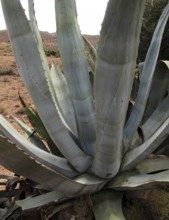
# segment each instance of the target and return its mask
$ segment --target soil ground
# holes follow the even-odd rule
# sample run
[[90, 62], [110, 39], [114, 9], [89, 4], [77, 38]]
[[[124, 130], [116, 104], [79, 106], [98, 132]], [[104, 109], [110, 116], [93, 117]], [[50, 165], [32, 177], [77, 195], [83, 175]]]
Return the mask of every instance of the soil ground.
[[[23, 96], [27, 103], [31, 103], [30, 97], [29, 97], [27, 92], [17, 72], [17, 71], [13, 56], [0, 56], [0, 67], [1, 71], [0, 78], [0, 114], [2, 114], [7, 120], [13, 124], [13, 126], [19, 130], [19, 128], [14, 121], [12, 117], [12, 115], [14, 115], [19, 118], [21, 118], [25, 120], [27, 119], [18, 97], [18, 93], [19, 93]], [[12, 173], [4, 168], [3, 166], [0, 166], [0, 174], [7, 175], [12, 175]]]

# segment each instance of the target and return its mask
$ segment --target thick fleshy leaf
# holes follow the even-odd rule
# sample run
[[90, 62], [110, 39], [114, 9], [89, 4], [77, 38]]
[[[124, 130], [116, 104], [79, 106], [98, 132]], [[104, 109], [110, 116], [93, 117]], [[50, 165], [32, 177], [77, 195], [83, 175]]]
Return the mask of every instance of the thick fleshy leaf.
[[168, 19], [169, 15], [169, 3], [164, 10], [160, 18], [157, 26], [155, 31], [148, 51], [143, 68], [143, 69], [140, 80], [140, 84], [136, 102], [130, 117], [125, 127], [124, 134], [124, 144], [126, 148], [128, 148], [132, 142], [132, 140], [135, 134], [136, 133], [141, 121], [146, 107], [147, 99], [148, 99], [152, 81], [157, 61], [161, 43], [162, 37], [166, 23]]
[[[48, 66], [47, 61], [45, 57], [45, 53], [43, 49], [43, 45], [42, 40], [40, 33], [38, 29], [37, 22], [35, 16], [34, 6], [34, 2], [35, 1], [32, 0], [28, 1], [29, 5], [29, 10], [30, 22], [32, 30], [34, 34], [35, 38], [37, 42], [37, 46], [39, 50], [41, 58], [44, 62], [42, 63], [44, 67], [45, 73], [45, 74], [49, 88], [52, 98], [58, 113], [62, 122], [67, 129], [77, 137], [77, 131], [75, 118], [74, 113], [73, 105], [70, 109], [70, 103], [67, 104], [67, 107], [63, 106], [62, 100], [61, 104], [58, 99], [58, 97], [60, 93], [60, 87], [59, 89], [57, 84], [55, 83], [59, 81], [58, 79], [57, 81], [56, 72], [58, 72], [62, 75], [61, 71], [57, 68], [56, 64], [53, 63], [52, 66], [52, 71], [48, 71]], [[65, 109], [60, 108], [60, 106], [63, 107], [65, 107]], [[67, 112], [68, 110], [68, 114], [64, 114], [63, 113]], [[67, 91], [68, 93], [69, 95], [69, 91]], [[74, 117], [72, 117], [72, 113], [73, 115]], [[49, 142], [50, 143], [51, 143], [50, 139]], [[53, 148], [52, 146], [52, 150], [53, 152]], [[64, 89], [65, 91], [65, 88], [61, 88]], [[64, 94], [66, 93], [61, 93]], [[69, 102], [71, 101], [70, 99]]]
[[31, 124], [36, 133], [40, 136], [42, 140], [46, 141], [47, 145], [48, 143], [48, 148], [49, 148], [51, 153], [58, 156], [63, 157], [63, 156], [54, 143], [50, 137], [39, 115], [36, 110], [32, 107], [28, 106], [20, 95], [19, 94], [19, 98], [21, 102], [21, 103], [23, 106], [28, 117], [29, 121]]
[[16, 122], [25, 133], [28, 140], [33, 144], [43, 150], [48, 152], [48, 151], [45, 145], [41, 140], [36, 134], [35, 131], [22, 121], [19, 119], [15, 117], [13, 117]]
[[118, 176], [111, 182], [109, 184], [107, 187], [112, 189], [119, 190], [127, 190], [142, 189], [151, 188], [154, 186], [165, 185], [169, 183], [169, 170], [161, 172], [154, 174], [140, 174], [136, 172], [130, 173], [124, 173]]
[[[84, 35], [83, 37], [83, 41], [84, 39], [85, 44], [87, 47], [89, 51], [89, 55], [87, 54], [89, 66], [92, 74], [95, 74], [95, 70], [97, 55], [96, 49], [94, 47], [87, 39]], [[90, 82], [91, 80], [92, 77], [94, 78], [94, 76], [92, 76], [88, 75], [90, 76]], [[93, 86], [92, 82], [91, 81], [92, 86]]]
[[[16, 204], [20, 206], [20, 208], [21, 206], [23, 211], [45, 205], [53, 201], [54, 202], [60, 201], [61, 202], [62, 200], [64, 201], [69, 198], [64, 198], [61, 200], [61, 195], [60, 193], [56, 191], [52, 191], [41, 195], [30, 198], [28, 198], [21, 200], [16, 201]], [[56, 205], [55, 203], [55, 208], [53, 207], [54, 210], [52, 212], [53, 214], [59, 212], [57, 211], [61, 211], [61, 209], [60, 205]], [[65, 202], [64, 208], [68, 207], [72, 205], [72, 202]], [[54, 209], [57, 208], [56, 210]], [[52, 204], [51, 205], [52, 207]]]
[[27, 104], [24, 100], [20, 94], [19, 95], [19, 99], [21, 103], [21, 104], [23, 107], [30, 123], [33, 128], [43, 140], [48, 141], [48, 138], [49, 136], [46, 129], [43, 124], [43, 123], [36, 110], [32, 107], [27, 105]]
[[[0, 136], [0, 163], [5, 167], [13, 172], [28, 178], [36, 182], [41, 184], [44, 188], [48, 189], [52, 189], [52, 188], [55, 183], [53, 183], [52, 171], [48, 168], [46, 168], [43, 164], [43, 166], [39, 163], [37, 162], [27, 154], [17, 147], [12, 143], [2, 136]], [[56, 183], [58, 183], [57, 180]]]
[[97, 57], [97, 52], [93, 45], [89, 42], [85, 36], [83, 36], [84, 41], [86, 44], [88, 48], [92, 59], [95, 65]]
[[[5, 207], [3, 205], [1, 206], [5, 208], [1, 208], [0, 209], [0, 218], [1, 220], [5, 220], [13, 218], [13, 219], [16, 218], [14, 219], [20, 218], [21, 214], [21, 211], [22, 213], [20, 206], [19, 208], [16, 204], [12, 204], [14, 205], [10, 205], [8, 208], [8, 205]], [[7, 203], [9, 202], [7, 201], [6, 201]]]
[[[74, 181], [58, 173], [35, 160], [31, 155], [29, 155], [19, 148], [17, 147], [2, 136], [0, 136], [0, 162], [3, 166], [17, 174], [28, 178], [40, 184], [44, 188], [48, 190], [55, 190], [57, 195], [56, 199], [70, 198], [98, 191], [105, 185], [104, 180], [100, 179], [90, 175], [83, 175], [75, 180]], [[52, 199], [51, 201], [53, 201], [53, 197]]]
[[[35, 15], [34, 4], [34, 0], [29, 0], [28, 3], [29, 9], [30, 25], [36, 41], [40, 56], [43, 62], [42, 63], [42, 64], [44, 67], [46, 79], [46, 83], [49, 83], [48, 80], [50, 73], [44, 50], [43, 51], [43, 46], [42, 39], [40, 33], [38, 29], [37, 23]], [[35, 129], [36, 130], [39, 130], [39, 132], [42, 138], [44, 138], [44, 140], [48, 141], [49, 137], [50, 138], [46, 131], [42, 122], [40, 118], [38, 118], [38, 113], [33, 109], [26, 106], [25, 105], [27, 113], [31, 123]], [[50, 88], [50, 84], [49, 87], [50, 92], [52, 93], [52, 91]], [[53, 95], [51, 94], [52, 96], [53, 99]], [[50, 140], [49, 142], [51, 142]], [[37, 126], [37, 129], [36, 128]]]
[[96, 78], [95, 87], [97, 122], [97, 139], [96, 144], [97, 148], [93, 166], [94, 173], [102, 177], [110, 178], [116, 175], [120, 167], [122, 155], [122, 141], [123, 129], [130, 97], [130, 96], [136, 63], [137, 52], [138, 48], [140, 32], [145, 1], [138, 1], [110, 0], [108, 4], [102, 27], [97, 55], [98, 55], [95, 80]]
[[5, 216], [8, 212], [7, 208], [0, 208], [0, 218], [3, 219], [4, 219]]
[[169, 86], [169, 68], [168, 70], [169, 61], [159, 61], [157, 64], [152, 81], [152, 83], [147, 104], [143, 117], [142, 123], [146, 121], [154, 111], [154, 109], [156, 109], [159, 104], [164, 98], [168, 92], [167, 90]]
[[[44, 60], [43, 65], [45, 70], [47, 69], [48, 70], [48, 66], [44, 50], [43, 51], [43, 46], [42, 39], [40, 33], [38, 29], [37, 22], [35, 17], [34, 4], [34, 0], [30, 0], [29, 2], [28, 0], [29, 6], [29, 10], [30, 22], [32, 30], [34, 34], [35, 38], [37, 42], [37, 46], [39, 50], [42, 60]], [[64, 119], [63, 120], [63, 115], [60, 115], [60, 109], [58, 109], [58, 103], [56, 93], [58, 92], [54, 90], [58, 88], [54, 85], [53, 79], [54, 80], [56, 81], [56, 77], [54, 75], [52, 78], [51, 73], [51, 71], [46, 71], [45, 71], [45, 75], [47, 80], [48, 86], [49, 84], [49, 89], [51, 93], [52, 98], [58, 111], [58, 113], [61, 117], [61, 119], [65, 126], [67, 127], [67, 125]]]
[[160, 104], [157, 108], [149, 118], [141, 127], [142, 130], [144, 134], [144, 140], [148, 140], [152, 135], [165, 121], [169, 116], [169, 96], [167, 96]]
[[[50, 71], [46, 63], [45, 59], [42, 60], [40, 53], [40, 47], [36, 45], [38, 42], [35, 38], [32, 32], [28, 21], [25, 15], [19, 0], [2, 0], [1, 2], [6, 22], [16, 61], [19, 71], [23, 81], [27, 88], [29, 93], [30, 94], [38, 112], [50, 136], [55, 144], [61, 152], [78, 171], [83, 172], [89, 167], [91, 163], [91, 159], [84, 154], [79, 148], [73, 140], [68, 131], [63, 124], [60, 118], [58, 113], [50, 91], [45, 73]], [[79, 163], [78, 158], [80, 159], [80, 165]]]
[[106, 191], [102, 191], [92, 196], [93, 208], [94, 213], [95, 217], [96, 220], [125, 220], [122, 209], [122, 205], [123, 193], [121, 192], [117, 192], [112, 190], [108, 190]]
[[82, 149], [88, 154], [93, 156], [95, 152], [95, 116], [93, 100], [92, 91], [89, 78], [88, 71], [88, 67], [87, 58], [85, 54], [84, 48], [83, 41], [78, 24], [77, 19], [76, 7], [75, 0], [61, 0], [55, 0], [56, 17], [57, 29], [57, 34], [58, 44], [65, 75], [67, 80], [74, 108], [77, 121], [78, 133]]
[[159, 158], [155, 159], [147, 159], [145, 160], [141, 163], [137, 165], [136, 169], [141, 173], [150, 173], [162, 171], [167, 170], [169, 170], [169, 158]]
[[63, 118], [71, 132], [77, 137], [78, 137], [77, 128], [74, 110], [69, 90], [68, 85], [64, 76], [60, 70], [53, 61], [52, 63], [51, 74], [51, 83], [53, 87], [54, 91], [54, 95], [57, 103], [57, 105], [61, 114], [61, 118], [62, 116]]
[[88, 62], [89, 68], [89, 76], [92, 89], [93, 97], [94, 95], [94, 80], [95, 74], [96, 62], [97, 54], [96, 50], [93, 46], [87, 39], [87, 38], [83, 36], [83, 41], [84, 39], [85, 44], [87, 47], [89, 51], [89, 53], [87, 53]]
[[[167, 94], [167, 96], [158, 106], [154, 111], [153, 113], [148, 119], [140, 128], [142, 132], [142, 141], [147, 141], [159, 128], [165, 121], [169, 116], [169, 97]], [[135, 135], [133, 139], [132, 146], [136, 147], [139, 146], [140, 146], [139, 136], [137, 135]]]
[[168, 154], [169, 146], [169, 134], [166, 138], [159, 146], [154, 152], [155, 154], [160, 155], [168, 155], [167, 152]]
[[36, 146], [31, 143], [27, 140], [12, 127], [6, 119], [1, 116], [0, 117], [0, 129], [9, 140], [17, 146], [23, 151], [29, 155], [37, 161], [47, 167], [61, 173], [62, 174], [71, 178], [76, 176], [79, 174], [73, 170], [68, 163], [67, 160], [53, 155], [44, 151], [40, 149]]
[[[134, 74], [134, 78], [133, 82], [132, 89], [130, 97], [131, 100], [129, 100], [133, 102], [133, 105], [135, 101], [137, 96], [139, 86], [140, 80], [140, 75], [139, 70], [140, 69], [136, 68]], [[128, 119], [129, 118], [126, 118], [126, 122]]]
[[169, 131], [169, 118], [167, 118], [167, 119], [148, 140], [138, 147], [128, 151], [124, 157], [123, 160], [121, 168], [122, 171], [126, 170], [130, 170], [134, 168], [140, 163], [151, 153], [159, 146], [168, 135]]
[[143, 69], [145, 62], [142, 62], [138, 64], [139, 74], [141, 75], [143, 71]]

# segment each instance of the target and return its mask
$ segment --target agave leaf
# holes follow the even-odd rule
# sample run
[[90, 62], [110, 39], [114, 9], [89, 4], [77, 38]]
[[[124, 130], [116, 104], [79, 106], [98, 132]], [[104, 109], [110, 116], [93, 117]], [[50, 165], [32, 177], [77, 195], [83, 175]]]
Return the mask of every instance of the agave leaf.
[[144, 134], [144, 140], [148, 140], [152, 135], [162, 124], [169, 116], [169, 96], [167, 96], [160, 104], [157, 108], [149, 118], [141, 127]]
[[16, 218], [14, 219], [20, 218], [22, 210], [21, 212], [21, 208], [16, 205], [17, 204], [12, 204], [12, 205], [8, 207], [7, 205], [5, 208], [0, 208], [0, 219], [5, 220], [7, 220], [13, 218], [13, 219]]
[[[134, 74], [134, 78], [133, 82], [132, 89], [131, 93], [130, 98], [134, 103], [137, 96], [139, 86], [140, 80], [140, 76], [139, 69], [136, 68]], [[127, 118], [126, 120], [128, 120]]]
[[143, 68], [143, 71], [141, 75], [139, 89], [137, 97], [136, 102], [130, 117], [125, 127], [124, 134], [124, 143], [126, 147], [129, 147], [130, 143], [132, 143], [132, 139], [134, 136], [139, 126], [143, 116], [145, 109], [150, 90], [153, 77], [158, 57], [160, 47], [161, 43], [162, 37], [166, 23], [168, 19], [169, 13], [169, 3], [164, 10], [160, 18], [157, 26], [155, 31], [148, 51]]
[[27, 104], [21, 96], [19, 93], [19, 98], [21, 103], [24, 108], [30, 122], [35, 131], [36, 131], [43, 140], [48, 141], [48, 138], [50, 138], [45, 127], [44, 126], [42, 121], [39, 116], [37, 112], [34, 108], [27, 105]]
[[57, 29], [57, 34], [58, 44], [65, 75], [67, 80], [68, 84], [77, 121], [78, 133], [82, 149], [88, 154], [93, 156], [95, 151], [95, 116], [93, 100], [92, 91], [89, 78], [88, 71], [88, 65], [87, 60], [84, 49], [83, 41], [78, 24], [77, 19], [75, 0], [61, 0], [55, 0], [56, 17]]
[[138, 47], [143, 12], [145, 1], [122, 1], [110, 0], [108, 4], [104, 20], [102, 26], [97, 56], [98, 56], [95, 80], [96, 78], [95, 87], [97, 120], [97, 139], [96, 144], [97, 148], [93, 166], [94, 173], [102, 177], [110, 178], [116, 175], [120, 167], [122, 155], [122, 138], [124, 125], [129, 101], [136, 62], [136, 58]]
[[[48, 70], [48, 65], [45, 58], [45, 53], [43, 49], [43, 45], [42, 40], [40, 33], [38, 29], [37, 22], [35, 16], [34, 6], [34, 2], [35, 1], [32, 0], [28, 1], [29, 7], [30, 22], [32, 30], [35, 36], [35, 38], [37, 42], [37, 44], [42, 60], [44, 60], [43, 65], [45, 70], [47, 69]], [[49, 89], [51, 93], [51, 95], [57, 109], [58, 113], [61, 118], [62, 121], [65, 126], [71, 130], [69, 126], [70, 125], [65, 122], [67, 122], [63, 116], [60, 111], [62, 110], [58, 107], [58, 102], [56, 93], [59, 91], [56, 91], [57, 88], [53, 81], [54, 79], [56, 82], [55, 72], [51, 77], [51, 73], [50, 71], [45, 71], [45, 74], [49, 87]], [[56, 70], [56, 64], [54, 70]], [[53, 74], [53, 71], [52, 72]]]
[[[95, 72], [95, 68], [96, 64], [97, 54], [96, 50], [93, 45], [89, 42], [85, 36], [83, 36], [83, 39], [86, 45], [89, 50], [89, 56], [86, 57], [88, 57], [88, 61], [90, 69], [91, 69], [91, 73], [94, 74]], [[91, 79], [93, 77], [94, 78], [93, 74], [91, 77], [90, 75], [89, 75], [92, 87], [93, 85]]]
[[21, 103], [25, 109], [26, 113], [31, 124], [35, 131], [41, 138], [47, 142], [49, 148], [51, 153], [58, 156], [63, 157], [63, 156], [54, 143], [50, 137], [42, 121], [37, 112], [34, 108], [28, 106], [20, 95], [19, 94], [19, 98], [21, 102]]
[[[34, 36], [32, 32], [28, 21], [25, 15], [22, 7], [19, 0], [3, 0], [1, 1], [6, 22], [16, 61], [21, 76], [35, 105], [39, 115], [50, 136], [55, 144], [61, 152], [78, 171], [81, 172], [85, 171], [91, 164], [91, 158], [86, 156], [84, 152], [82, 152], [76, 144], [63, 124], [59, 116], [48, 85], [47, 80], [45, 73], [50, 71], [48, 67], [45, 63], [45, 58], [43, 61], [42, 59], [39, 48], [37, 47], [37, 43]], [[78, 158], [80, 159], [80, 165]], [[15, 13], [12, 12], [15, 11]]]
[[93, 209], [95, 217], [96, 220], [125, 220], [122, 209], [122, 205], [123, 193], [121, 192], [117, 192], [112, 190], [108, 190], [106, 191], [102, 191], [92, 196], [93, 205]]
[[87, 46], [89, 50], [91, 56], [94, 63], [95, 65], [97, 57], [97, 52], [93, 45], [89, 42], [85, 36], [83, 36], [83, 39]]
[[52, 62], [51, 75], [51, 82], [53, 85], [56, 101], [63, 118], [73, 134], [77, 137], [78, 136], [76, 122], [74, 110], [69, 90], [68, 85], [64, 76], [54, 62]]
[[[33, 198], [29, 198], [24, 200], [17, 201], [17, 204], [22, 207], [23, 211], [24, 210], [41, 206], [53, 201], [58, 202], [62, 202], [78, 195], [75, 195], [71, 194], [71, 196], [67, 197], [65, 193], [64, 195], [63, 187], [61, 184], [61, 187], [62, 189], [58, 189], [55, 191], [50, 192]], [[80, 184], [82, 184], [81, 190], [78, 192], [79, 188], [77, 191], [79, 195], [84, 194], [87, 192], [95, 192], [95, 190], [98, 191], [102, 184], [103, 187], [103, 180], [101, 180], [90, 175], [82, 175], [75, 179], [74, 178], [75, 184], [75, 185], [79, 183]], [[56, 206], [54, 206], [59, 208], [54, 211], [57, 212], [61, 209], [60, 205]], [[67, 202], [67, 206], [68, 204], [70, 205], [73, 203], [71, 202]], [[87, 185], [88, 183], [89, 187], [85, 185]], [[92, 185], [92, 189], [91, 191], [91, 187]], [[64, 203], [65, 205], [65, 202]]]
[[75, 179], [74, 177], [74, 181], [75, 181], [82, 184], [86, 184], [90, 185], [91, 183], [96, 185], [102, 183], [104, 186], [107, 182], [107, 180], [103, 179], [100, 178], [91, 174], [81, 174], [81, 175], [76, 177]]
[[90, 83], [91, 83], [93, 96], [94, 96], [94, 77], [95, 77], [91, 71], [89, 71]]
[[138, 64], [139, 74], [141, 75], [143, 71], [143, 69], [145, 62], [142, 62]]
[[[0, 137], [0, 152], [1, 150], [0, 158], [1, 164], [8, 169], [18, 174], [28, 178], [36, 182], [41, 184], [44, 188], [48, 189], [56, 189], [58, 184], [60, 184], [68, 180], [67, 178], [56, 173], [48, 168], [47, 168], [39, 163], [38, 163], [28, 155], [18, 148], [13, 144], [6, 139], [1, 136]], [[62, 196], [63, 197], [63, 193], [60, 193]], [[15, 155], [15, 157], [12, 156]]]
[[[55, 97], [56, 99], [54, 92], [55, 94], [55, 92], [51, 78], [51, 72], [49, 71], [48, 64], [46, 58], [45, 52], [44, 52], [42, 39], [39, 31], [35, 15], [34, 4], [34, 0], [30, 0], [29, 2], [28, 0], [29, 12], [30, 22], [31, 28], [34, 34], [35, 39], [37, 43], [37, 45], [41, 58], [43, 62], [42, 64], [44, 68], [45, 72], [46, 79], [49, 86], [49, 89], [54, 103], [58, 111], [58, 115], [59, 113], [59, 109], [57, 108], [58, 106]], [[37, 116], [37, 121], [40, 122], [40, 125], [38, 129], [39, 129], [41, 134], [45, 137], [45, 139], [50, 147], [52, 153], [53, 153], [59, 156], [63, 156], [57, 148], [51, 139], [41, 121], [38, 114], [34, 114]], [[62, 119], [62, 116], [61, 119], [65, 126], [66, 125]], [[32, 117], [31, 120], [33, 120]]]
[[[29, 0], [31, 1], [28, 1], [29, 8], [29, 12], [31, 28], [34, 34], [35, 38], [37, 42], [37, 46], [39, 50], [41, 58], [43, 61], [42, 65], [43, 64], [45, 71], [46, 69], [45, 73], [46, 79], [49, 86], [49, 89], [51, 93], [51, 95], [57, 109], [58, 111], [56, 100], [55, 92], [51, 78], [51, 74], [49, 70], [48, 65], [46, 58], [45, 51], [44, 53], [42, 39], [40, 33], [38, 29], [38, 27], [35, 15], [34, 4], [34, 0]], [[64, 121], [63, 122], [64, 124]]]
[[40, 206], [44, 205], [52, 201], [56, 201], [60, 199], [61, 198], [61, 194], [57, 191], [51, 191], [53, 192], [49, 192], [38, 196], [36, 196], [32, 198], [27, 198], [23, 200], [20, 200], [16, 201], [16, 204], [20, 206], [21, 208], [22, 206], [22, 210], [26, 210], [39, 207]]
[[38, 196], [36, 196], [32, 198], [28, 198], [21, 200], [16, 201], [16, 204], [20, 206], [21, 207], [23, 211], [25, 211], [29, 209], [36, 208], [47, 204], [53, 201], [55, 202], [55, 206], [53, 207], [52, 207], [52, 203], [51, 206], [53, 209], [52, 211], [52, 215], [53, 215], [58, 212], [65, 208], [69, 207], [73, 205], [72, 201], [64, 202], [63, 204], [59, 205], [56, 206], [56, 202], [59, 201], [60, 201], [60, 197], [61, 197], [60, 193], [56, 191], [52, 191]]
[[35, 15], [34, 4], [34, 0], [29, 0], [28, 3], [29, 9], [30, 25], [35, 38], [37, 47], [39, 51], [41, 59], [42, 59], [42, 64], [44, 68], [44, 73], [47, 79], [48, 79], [48, 76], [50, 72], [49, 69], [45, 53], [43, 47], [42, 39], [40, 33], [38, 29], [38, 27]]
[[147, 104], [143, 118], [142, 123], [145, 122], [154, 111], [154, 109], [156, 109], [159, 103], [163, 100], [167, 93], [167, 91], [169, 84], [169, 70], [167, 64], [169, 62], [165, 61], [167, 62], [159, 61], [161, 62], [158, 62], [155, 70], [153, 79]]
[[0, 117], [0, 128], [4, 135], [22, 150], [29, 155], [35, 159], [35, 160], [51, 169], [61, 173], [62, 174], [71, 178], [76, 176], [79, 174], [73, 170], [69, 165], [66, 159], [61, 158], [48, 153], [40, 149], [36, 146], [31, 143], [27, 140], [20, 134], [12, 126], [6, 119], [1, 116]]
[[48, 149], [49, 147], [51, 153], [58, 156], [63, 157], [63, 155], [59, 150], [58, 148], [54, 143], [50, 137], [40, 117], [39, 116], [39, 115], [35, 109], [31, 107], [26, 107], [26, 111], [30, 122], [35, 131], [41, 138], [47, 142], [48, 146]]
[[151, 137], [140, 146], [131, 150], [128, 151], [124, 157], [123, 160], [121, 168], [123, 171], [132, 169], [138, 165], [140, 163], [151, 153], [158, 147], [168, 135], [169, 131], [169, 118], [167, 118], [167, 119], [155, 132]]
[[150, 173], [162, 171], [167, 170], [169, 170], [169, 158], [158, 158], [154, 159], [147, 159], [145, 160], [141, 163], [137, 165], [136, 169], [141, 173]]
[[8, 209], [6, 208], [0, 208], [0, 218], [3, 219], [4, 219], [5, 215], [8, 213]]
[[[103, 179], [101, 179], [97, 177], [90, 174], [81, 174], [81, 175], [72, 180], [67, 181], [62, 184], [57, 186], [57, 190], [60, 192], [64, 192], [63, 193], [66, 197], [66, 194], [69, 195], [73, 196], [73, 197], [82, 195], [86, 194], [90, 194], [99, 191], [107, 182]], [[73, 187], [72, 192], [70, 192], [70, 188], [68, 187]]]
[[137, 190], [141, 189], [152, 188], [153, 186], [164, 185], [168, 185], [169, 179], [169, 170], [161, 172], [154, 174], [140, 174], [136, 172], [130, 173], [123, 173], [117, 176], [113, 181], [109, 183], [107, 187], [112, 189], [119, 190], [130, 190], [137, 189]]
[[[0, 136], [0, 161], [3, 166], [12, 171], [18, 174], [28, 178], [40, 184], [44, 188], [50, 190], [54, 190], [59, 193], [60, 197], [57, 199], [68, 198], [83, 195], [81, 194], [92, 193], [98, 191], [102, 188], [104, 184], [104, 180], [99, 180], [93, 176], [93, 178], [87, 175], [83, 175], [74, 181], [58, 173], [41, 163], [36, 161], [30, 154], [30, 156], [22, 150], [17, 147], [2, 136]], [[82, 178], [83, 181], [79, 180]], [[12, 156], [15, 155], [15, 157]]]
[[[5, 137], [1, 136], [0, 137], [0, 161], [2, 165], [13, 172], [28, 178], [32, 180], [41, 184], [44, 188], [51, 189], [54, 183], [52, 185], [53, 180], [53, 176], [50, 183], [49, 179], [51, 176], [52, 171], [39, 163], [38, 163], [34, 160], [27, 154], [26, 154], [12, 143], [8, 141]], [[58, 183], [57, 180], [56, 183]]]
[[[153, 113], [149, 118], [140, 128], [142, 132], [143, 140], [144, 141], [148, 140], [154, 133], [165, 121], [169, 116], [169, 111], [166, 110], [169, 109], [169, 96], [167, 96], [159, 105], [155, 110]], [[135, 146], [140, 145], [139, 140], [139, 136], [136, 134], [133, 139], [132, 144], [132, 146]]]
[[94, 79], [95, 68], [95, 64], [91, 61], [89, 55], [88, 57], [88, 61], [90, 69], [89, 74], [90, 82], [92, 87], [92, 89], [94, 84], [91, 82], [93, 82], [92, 79]]
[[14, 119], [20, 127], [25, 133], [27, 137], [28, 140], [33, 144], [43, 150], [48, 152], [48, 151], [45, 145], [41, 140], [39, 137], [32, 128], [31, 128], [25, 123], [17, 118], [13, 116]]
[[167, 152], [168, 154], [169, 146], [169, 134], [166, 138], [159, 146], [154, 152], [155, 154], [162, 155], [168, 155]]

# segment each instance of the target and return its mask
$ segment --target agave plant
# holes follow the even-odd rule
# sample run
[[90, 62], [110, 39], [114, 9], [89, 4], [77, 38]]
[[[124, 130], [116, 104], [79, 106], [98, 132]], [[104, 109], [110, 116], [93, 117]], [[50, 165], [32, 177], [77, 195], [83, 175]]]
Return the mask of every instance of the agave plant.
[[[92, 86], [88, 72], [88, 61], [84, 49], [83, 39], [81, 35], [77, 20], [77, 14], [75, 0], [55, 0], [57, 36], [64, 74], [60, 70], [54, 61], [50, 70], [45, 55], [35, 16], [33, 0], [29, 0], [29, 21], [26, 16], [19, 0], [1, 0], [2, 6], [13, 51], [20, 75], [31, 96], [36, 109], [45, 128], [53, 143], [52, 149], [49, 142], [47, 148], [43, 147], [40, 138], [32, 135], [30, 129], [18, 119], [18, 121], [29, 137], [28, 139], [24, 137], [15, 130], [1, 114], [0, 119], [0, 162], [8, 169], [37, 183], [39, 188], [46, 190], [44, 194], [16, 202], [25, 210], [43, 205], [53, 201], [65, 201], [88, 193], [92, 197], [95, 219], [124, 219], [122, 208], [123, 193], [127, 190], [133, 190], [169, 183], [169, 158], [151, 160], [146, 158], [154, 151], [166, 146], [163, 142], [167, 139], [169, 132], [169, 109], [168, 84], [169, 80], [168, 63], [161, 61], [157, 66], [157, 59], [163, 32], [169, 15], [169, 5], [164, 9], [157, 26], [149, 49], [144, 64], [140, 65], [141, 72], [139, 86], [131, 113], [127, 114], [131, 96], [139, 42], [140, 33], [145, 1], [109, 0], [102, 26], [97, 54], [88, 41], [93, 62], [90, 66], [93, 72], [94, 88]], [[96, 70], [93, 66], [96, 59]], [[57, 151], [51, 151], [54, 147]]]

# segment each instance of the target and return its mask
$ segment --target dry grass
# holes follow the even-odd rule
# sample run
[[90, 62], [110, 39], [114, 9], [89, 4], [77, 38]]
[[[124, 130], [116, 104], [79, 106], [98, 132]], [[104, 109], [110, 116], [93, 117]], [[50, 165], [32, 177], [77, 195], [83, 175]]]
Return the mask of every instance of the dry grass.
[[0, 108], [0, 114], [7, 115], [9, 114], [8, 107], [5, 103], [1, 103]]
[[7, 75], [12, 75], [13, 73], [13, 72], [12, 68], [7, 67], [9, 68], [0, 67], [0, 76]]
[[9, 43], [4, 42], [0, 42], [0, 54], [3, 56], [12, 56], [12, 49]]
[[13, 56], [5, 56], [1, 55], [1, 50], [0, 52], [0, 76], [5, 75], [3, 76], [8, 75], [17, 74], [17, 70], [15, 61]]

